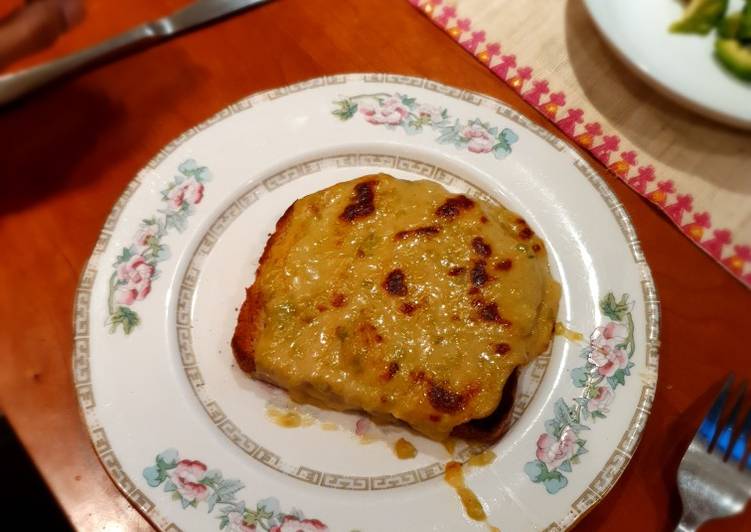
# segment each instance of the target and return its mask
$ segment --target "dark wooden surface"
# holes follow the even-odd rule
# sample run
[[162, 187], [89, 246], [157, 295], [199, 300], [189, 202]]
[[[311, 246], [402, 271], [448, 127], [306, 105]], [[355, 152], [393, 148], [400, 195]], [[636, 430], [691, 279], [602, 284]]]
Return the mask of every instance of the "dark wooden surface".
[[[79, 417], [71, 376], [71, 305], [78, 277], [110, 208], [127, 183], [164, 144], [223, 107], [250, 93], [326, 74], [366, 71], [419, 75], [500, 98], [535, 121], [549, 127], [527, 104], [403, 0], [280, 0], [97, 69], [60, 84], [0, 112], [0, 240], [3, 244], [1, 275], [0, 394], [1, 407], [75, 527], [81, 530], [141, 530], [150, 526], [117, 491], [98, 462]], [[652, 267], [662, 305], [662, 341], [659, 384], [655, 404], [640, 447], [625, 474], [607, 498], [582, 521], [577, 530], [628, 530], [638, 523], [644, 530], [671, 531], [681, 510], [673, 479], [680, 457], [718, 384], [729, 369], [746, 378], [751, 372], [746, 333], [750, 327], [751, 293], [691, 244], [663, 217], [588, 157], [602, 173], [630, 212]], [[24, 62], [29, 64], [85, 46], [185, 3], [177, 0], [90, 1], [87, 21], [48, 51]], [[706, 531], [751, 529], [751, 515], [707, 525]]]

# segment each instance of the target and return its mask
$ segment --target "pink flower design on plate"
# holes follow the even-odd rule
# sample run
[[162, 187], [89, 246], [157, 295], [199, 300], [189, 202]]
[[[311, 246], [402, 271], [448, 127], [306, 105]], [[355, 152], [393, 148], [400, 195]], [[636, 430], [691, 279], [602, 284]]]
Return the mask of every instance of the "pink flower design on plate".
[[364, 116], [367, 122], [374, 124], [399, 125], [409, 113], [408, 109], [403, 105], [398, 97], [392, 96], [388, 98], [378, 107], [365, 103], [360, 105], [360, 111]]
[[597, 328], [591, 336], [590, 343], [592, 350], [589, 356], [589, 361], [595, 365], [599, 374], [606, 377], [612, 376], [618, 369], [622, 369], [626, 367], [628, 362], [628, 357], [622, 346], [625, 342], [628, 335], [628, 329], [622, 324], [614, 322], [610, 322], [606, 326]]
[[598, 386], [596, 390], [597, 391], [597, 395], [587, 401], [587, 410], [590, 412], [598, 411], [603, 412], [607, 412], [610, 405], [614, 398], [614, 393], [608, 386]]
[[176, 467], [170, 471], [169, 475], [170, 479], [176, 486], [178, 492], [182, 498], [190, 502], [197, 501], [201, 501], [207, 498], [208, 494], [208, 487], [200, 483], [204, 477], [208, 467], [200, 461], [182, 460], [178, 462]]
[[301, 520], [289, 515], [285, 516], [281, 524], [271, 528], [269, 532], [317, 532], [328, 531], [328, 527], [323, 523], [316, 519], [303, 519]]
[[467, 147], [472, 153], [486, 153], [490, 152], [495, 144], [495, 140], [485, 128], [478, 124], [474, 124], [464, 128], [461, 133], [462, 136], [469, 141]]
[[159, 233], [159, 226], [156, 224], [147, 224], [142, 226], [136, 234], [134, 243], [139, 254], [144, 252], [148, 248], [151, 241]]
[[244, 520], [243, 516], [238, 512], [231, 512], [226, 515], [229, 521], [229, 525], [227, 528], [227, 532], [252, 532], [256, 531], [256, 526], [247, 524]]
[[575, 432], [569, 427], [565, 427], [558, 439], [547, 433], [542, 434], [538, 439], [536, 455], [539, 460], [546, 464], [549, 471], [553, 471], [563, 463], [574, 455], [577, 437]]
[[133, 255], [128, 261], [118, 266], [116, 274], [118, 281], [125, 281], [125, 284], [118, 285], [116, 297], [119, 304], [130, 305], [137, 300], [142, 300], [149, 294], [151, 286], [151, 280], [155, 270], [154, 266], [146, 262], [145, 258], [141, 255]]
[[428, 117], [432, 123], [437, 123], [443, 121], [442, 109], [438, 107], [431, 105], [425, 104], [421, 104], [417, 110], [417, 114], [421, 117]]
[[169, 207], [174, 210], [180, 209], [183, 204], [195, 205], [199, 203], [202, 199], [204, 191], [204, 185], [193, 178], [190, 178], [183, 182], [172, 187], [167, 194], [167, 198]]

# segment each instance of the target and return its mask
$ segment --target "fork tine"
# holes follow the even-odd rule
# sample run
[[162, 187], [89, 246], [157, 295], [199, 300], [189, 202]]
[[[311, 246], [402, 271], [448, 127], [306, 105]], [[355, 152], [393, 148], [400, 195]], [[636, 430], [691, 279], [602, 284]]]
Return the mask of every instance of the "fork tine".
[[716, 435], [717, 429], [724, 405], [727, 399], [734, 377], [731, 372], [726, 379], [724, 384], [715, 401], [700, 426], [696, 435], [703, 439], [707, 448], [710, 448], [713, 441]]
[[732, 446], [730, 454], [730, 459], [731, 461], [740, 463], [745, 456], [748, 439], [751, 432], [751, 408], [749, 408], [737, 436], [735, 441]]
[[733, 435], [738, 433], [735, 429], [736, 421], [743, 402], [745, 398], [747, 386], [747, 382], [745, 380], [741, 385], [737, 398], [726, 421], [719, 434], [715, 448], [718, 452], [722, 454], [724, 460], [727, 460], [731, 449]]

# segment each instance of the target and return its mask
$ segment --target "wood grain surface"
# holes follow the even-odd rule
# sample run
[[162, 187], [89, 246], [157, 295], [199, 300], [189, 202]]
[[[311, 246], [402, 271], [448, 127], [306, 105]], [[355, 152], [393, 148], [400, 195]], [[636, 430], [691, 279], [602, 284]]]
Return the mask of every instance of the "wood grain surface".
[[[250, 93], [327, 74], [370, 71], [417, 75], [500, 98], [539, 124], [551, 127], [513, 92], [403, 0], [278, 0], [266, 5], [80, 75], [0, 111], [0, 240], [3, 244], [0, 272], [0, 306], [1, 406], [74, 526], [81, 531], [149, 530], [149, 525], [116, 489], [97, 460], [79, 416], [71, 378], [71, 308], [78, 277], [112, 205], [130, 179], [167, 142], [220, 109]], [[631, 214], [654, 275], [662, 306], [662, 341], [658, 393], [641, 445], [617, 486], [578, 526], [578, 530], [671, 530], [681, 513], [674, 478], [682, 453], [724, 375], [731, 369], [744, 378], [750, 374], [748, 341], [744, 337], [751, 325], [751, 293], [687, 240], [665, 218], [584, 154], [603, 174]], [[168, 13], [184, 0], [89, 0], [87, 20], [49, 50], [13, 68], [58, 56], [95, 42], [145, 20]], [[701, 530], [751, 530], [751, 511], [744, 516], [717, 522]]]

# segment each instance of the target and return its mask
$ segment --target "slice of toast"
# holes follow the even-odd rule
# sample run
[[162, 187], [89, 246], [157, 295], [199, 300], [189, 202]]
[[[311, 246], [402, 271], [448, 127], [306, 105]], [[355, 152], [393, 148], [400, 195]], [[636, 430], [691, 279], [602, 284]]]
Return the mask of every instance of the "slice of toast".
[[254, 284], [247, 289], [231, 345], [240, 368], [257, 378], [286, 389], [294, 400], [340, 410], [362, 410], [380, 418], [394, 418], [437, 440], [451, 435], [487, 442], [495, 441], [509, 428], [519, 367], [545, 350], [551, 338], [559, 294], [558, 284], [550, 278], [544, 246], [519, 216], [499, 206], [452, 194], [433, 182], [403, 182], [383, 173], [339, 184], [296, 201], [278, 221], [260, 259]]

